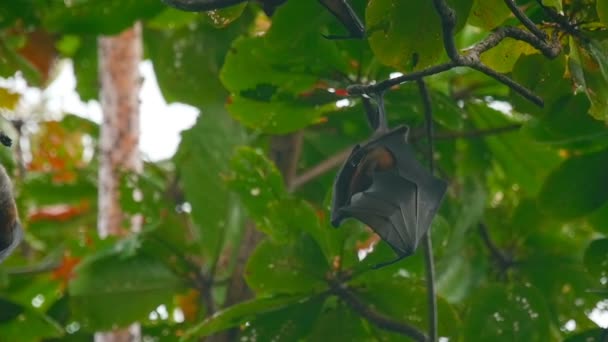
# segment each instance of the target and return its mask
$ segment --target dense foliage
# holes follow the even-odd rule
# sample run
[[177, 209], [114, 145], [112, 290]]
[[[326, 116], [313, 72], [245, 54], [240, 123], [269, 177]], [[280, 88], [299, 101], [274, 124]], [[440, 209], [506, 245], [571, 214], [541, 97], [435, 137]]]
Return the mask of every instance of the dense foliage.
[[[328, 206], [335, 167], [303, 181], [309, 169], [333, 159], [371, 134], [359, 97], [347, 97], [346, 88], [355, 83], [369, 84], [446, 62], [441, 19], [431, 1], [361, 0], [351, 1], [366, 23], [369, 39], [331, 41], [321, 35], [344, 33], [341, 24], [316, 1], [288, 1], [268, 17], [255, 3], [202, 14], [172, 10], [158, 0], [89, 0], [67, 1], [24, 0], [0, 2], [0, 77], [9, 78], [17, 72], [32, 86], [43, 88], [52, 83], [58, 58], [72, 59], [80, 98], [87, 101], [98, 97], [96, 36], [120, 33], [139, 19], [143, 23], [145, 56], [152, 61], [163, 95], [168, 102], [183, 102], [202, 109], [195, 126], [183, 133], [178, 152], [171, 160], [147, 164], [142, 175], [125, 174], [122, 189], [124, 210], [145, 216], [144, 231], [125, 238], [100, 240], [96, 233], [97, 169], [96, 148], [99, 126], [69, 113], [56, 121], [34, 113], [13, 113], [24, 95], [0, 86], [0, 108], [7, 117], [38, 125], [21, 136], [21, 150], [1, 149], [1, 163], [13, 172], [26, 240], [21, 250], [0, 266], [0, 341], [90, 340], [93, 332], [141, 321], [144, 334], [162, 342], [208, 335], [236, 326], [241, 336], [258, 340], [315, 341], [404, 340], [404, 336], [380, 323], [382, 319], [411, 324], [426, 333], [427, 311], [424, 263], [421, 252], [389, 267], [372, 271], [369, 266], [392, 258], [392, 250], [354, 220], [336, 230], [328, 224]], [[436, 173], [449, 182], [449, 190], [432, 228], [439, 298], [439, 335], [454, 341], [581, 341], [603, 333], [589, 315], [608, 311], [608, 0], [542, 0], [521, 0], [517, 4], [534, 23], [561, 47], [561, 53], [551, 60], [527, 43], [509, 38], [480, 55], [483, 64], [512, 78], [544, 100], [542, 108], [484, 73], [463, 66], [424, 78], [431, 92], [436, 134]], [[452, 0], [447, 2], [456, 10], [456, 46], [463, 52], [501, 26], [523, 27], [502, 0]], [[422, 99], [414, 82], [391, 87], [385, 98], [391, 126], [406, 124], [412, 128], [412, 142], [426, 163]], [[224, 308], [228, 283], [243, 260], [237, 258], [246, 227], [253, 224], [266, 235], [246, 262], [244, 276], [254, 295], [253, 299]], [[278, 135], [302, 131], [302, 147], [295, 178], [288, 179], [269, 157], [270, 141]], [[132, 189], [139, 189], [144, 196], [134, 199]]]

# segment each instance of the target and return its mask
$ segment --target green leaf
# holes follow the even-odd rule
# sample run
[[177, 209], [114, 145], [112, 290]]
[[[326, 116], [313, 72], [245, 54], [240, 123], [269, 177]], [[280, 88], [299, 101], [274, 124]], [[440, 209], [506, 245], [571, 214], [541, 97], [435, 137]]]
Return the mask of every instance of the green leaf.
[[265, 211], [266, 205], [269, 202], [280, 200], [287, 196], [286, 190], [281, 173], [277, 168], [274, 163], [267, 158], [262, 150], [249, 147], [239, 147], [235, 152], [230, 163], [233, 173], [229, 181], [231, 187], [237, 191], [246, 203], [250, 203], [249, 207], [256, 213]]
[[493, 29], [501, 24], [511, 15], [511, 11], [502, 0], [474, 0], [469, 19], [470, 24], [489, 30]]
[[309, 300], [289, 306], [283, 309], [270, 312], [259, 316], [249, 323], [241, 334], [240, 340], [279, 341], [283, 341], [288, 342], [293, 341], [297, 341], [308, 335], [321, 311], [325, 297], [319, 296]]
[[219, 331], [227, 329], [257, 318], [265, 314], [275, 312], [286, 309], [298, 303], [303, 304], [307, 302], [316, 300], [316, 296], [312, 297], [301, 295], [291, 296], [275, 296], [258, 298], [240, 303], [220, 311], [211, 317], [187, 331], [183, 336], [182, 341], [190, 341], [195, 338], [207, 336]]
[[210, 263], [214, 263], [230, 222], [230, 217], [235, 203], [223, 179], [229, 174], [230, 166], [230, 157], [234, 152], [236, 146], [245, 141], [244, 133], [241, 128], [233, 122], [223, 109], [211, 110], [199, 116], [195, 126], [188, 130], [183, 132], [179, 148], [174, 160], [178, 168], [186, 199], [192, 207], [192, 218], [199, 227], [199, 233], [196, 237], [201, 245], [201, 252]]
[[[542, 0], [542, 3], [544, 6], [553, 7], [559, 12], [563, 11], [562, 10], [562, 0]], [[600, 1], [604, 1], [602, 0], [598, 0], [598, 2]]]
[[[497, 163], [504, 171], [506, 181], [519, 186], [524, 194], [535, 195], [540, 189], [544, 179], [551, 169], [559, 164], [560, 159], [555, 151], [526, 138], [526, 134], [517, 131], [486, 137], [485, 141]], [[488, 129], [507, 126], [514, 123], [506, 115], [485, 105], [472, 103], [466, 107], [472, 120], [479, 129]]]
[[530, 55], [521, 55], [513, 67], [512, 78], [516, 81], [530, 90], [535, 94], [541, 97], [545, 103], [544, 108], [540, 108], [512, 90], [513, 104], [518, 111], [528, 113], [540, 115], [545, 114], [550, 115], [557, 107], [553, 106], [560, 98], [572, 95], [571, 84], [567, 82], [565, 76], [566, 63], [564, 56], [559, 56], [553, 60], [549, 60], [541, 54], [532, 54]]
[[464, 329], [464, 341], [540, 341], [546, 339], [550, 332], [549, 313], [541, 292], [531, 286], [511, 286], [493, 285], [477, 292], [470, 305]]
[[166, 101], [187, 103], [203, 109], [211, 108], [225, 102], [228, 93], [219, 81], [218, 76], [231, 43], [239, 34], [243, 33], [250, 22], [249, 16], [244, 16], [226, 29], [214, 29], [198, 21], [188, 21], [188, 25], [174, 29], [160, 29], [152, 28], [144, 31], [144, 38], [147, 54], [153, 63], [159, 86]]
[[372, 335], [368, 328], [365, 326], [364, 321], [361, 316], [354, 312], [342, 302], [336, 303], [328, 300], [322, 312], [317, 315], [315, 325], [307, 339], [309, 341], [369, 341], [373, 340]]
[[78, 48], [72, 56], [74, 71], [76, 78], [76, 89], [82, 101], [94, 100], [98, 99], [100, 90], [98, 76], [98, 55], [97, 36], [86, 35], [79, 38], [80, 43]]
[[102, 330], [109, 329], [119, 326], [125, 326], [135, 321], [147, 319], [149, 313], [162, 304], [171, 303], [172, 297], [181, 286], [182, 281], [175, 276], [166, 266], [163, 262], [149, 255], [137, 253], [136, 240], [120, 242], [113, 249], [101, 252], [85, 259], [76, 269], [75, 276], [69, 283], [69, 290], [74, 317], [89, 329]]
[[585, 251], [584, 260], [585, 265], [590, 274], [594, 277], [598, 286], [602, 285], [608, 288], [608, 238], [605, 238], [592, 241]]
[[608, 43], [604, 41], [601, 42], [593, 40], [586, 44], [580, 45], [570, 36], [570, 53], [568, 61], [571, 72], [574, 80], [586, 93], [591, 103], [589, 114], [598, 120], [607, 121], [608, 117], [608, 56]]
[[539, 118], [534, 118], [526, 123], [524, 127], [524, 132], [530, 135], [538, 142], [556, 145], [562, 147], [575, 147], [588, 145], [592, 148], [600, 144], [605, 144], [608, 139], [608, 131], [603, 123], [596, 120], [587, 115], [583, 115], [588, 111], [589, 106], [589, 102], [584, 94], [576, 94], [578, 95], [564, 97], [557, 101], [550, 112]]
[[35, 310], [12, 302], [4, 299], [0, 298], [0, 334], [2, 341], [13, 341], [34, 342], [49, 338], [59, 338], [63, 336], [64, 332], [61, 326], [56, 322], [46, 315]]
[[310, 236], [305, 235], [291, 244], [277, 244], [267, 240], [259, 244], [248, 261], [245, 276], [248, 284], [257, 294], [271, 294], [316, 293], [326, 288], [327, 284], [324, 279], [328, 265], [320, 248]]
[[[537, 53], [535, 49], [523, 41], [508, 38], [501, 41], [499, 45], [481, 54], [481, 61], [496, 71], [502, 73], [507, 73], [511, 72], [521, 54], [527, 55]], [[498, 1], [503, 3], [505, 1]]]
[[599, 208], [608, 201], [608, 192], [604, 190], [608, 188], [608, 179], [605, 174], [608, 167], [608, 150], [601, 152], [573, 157], [565, 161], [549, 175], [543, 186], [539, 196], [540, 206], [545, 212], [559, 219], [572, 219], [586, 215]]
[[208, 18], [208, 22], [210, 22], [214, 27], [219, 28], [223, 28], [229, 25], [240, 17], [243, 13], [246, 7], [246, 2], [238, 5], [232, 6], [226, 8], [208, 11], [205, 12]]
[[[375, 0], [369, 2], [366, 14], [366, 25], [369, 35], [370, 46], [377, 58], [383, 63], [403, 71], [409, 71], [426, 67], [435, 64], [444, 54], [441, 24], [432, 2], [424, 1]], [[457, 29], [462, 28], [471, 8], [472, 1], [447, 1], [450, 5], [454, 4], [458, 21]]]
[[[317, 122], [323, 114], [337, 109], [335, 104], [336, 96], [330, 96], [313, 102], [304, 95], [312, 89], [318, 81], [335, 77], [336, 72], [344, 72], [347, 68], [335, 45], [324, 39], [316, 30], [304, 36], [299, 31], [288, 41], [284, 41], [273, 21], [273, 25], [267, 36], [261, 37], [237, 39], [229, 53], [221, 73], [222, 82], [233, 95], [228, 108], [232, 115], [247, 126], [266, 133], [280, 134], [290, 132]], [[292, 6], [317, 5], [311, 2], [288, 2], [285, 7]], [[279, 17], [272, 17], [276, 21]], [[294, 31], [292, 26], [289, 32]], [[323, 60], [318, 58], [324, 56]]]

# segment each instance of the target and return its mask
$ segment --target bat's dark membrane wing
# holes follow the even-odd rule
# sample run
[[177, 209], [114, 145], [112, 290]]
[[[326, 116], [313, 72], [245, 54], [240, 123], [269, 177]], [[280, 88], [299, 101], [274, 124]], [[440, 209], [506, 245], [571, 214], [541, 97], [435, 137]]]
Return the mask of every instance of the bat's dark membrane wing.
[[327, 8], [345, 27], [349, 31], [349, 36], [342, 37], [334, 36], [327, 37], [333, 39], [340, 39], [355, 38], [360, 39], [365, 36], [365, 30], [364, 26], [356, 13], [348, 2], [347, 0], [319, 0], [319, 2]]
[[7, 257], [11, 254], [21, 241], [23, 237], [23, 233], [20, 224], [16, 223], [13, 227], [11, 234], [4, 239], [0, 244], [0, 263]]
[[430, 228], [433, 219], [439, 207], [447, 188], [447, 183], [439, 179], [433, 177], [433, 179], [424, 186], [420, 188], [418, 206], [419, 218], [417, 227], [419, 236], [423, 237]]
[[399, 256], [410, 255], [416, 249], [419, 239], [417, 235], [415, 211], [416, 207], [417, 188], [415, 184], [402, 179], [393, 171], [374, 173], [373, 180], [373, 185], [367, 190], [352, 197], [350, 205], [340, 210], [343, 216], [351, 216], [370, 226], [382, 239], [388, 243]]

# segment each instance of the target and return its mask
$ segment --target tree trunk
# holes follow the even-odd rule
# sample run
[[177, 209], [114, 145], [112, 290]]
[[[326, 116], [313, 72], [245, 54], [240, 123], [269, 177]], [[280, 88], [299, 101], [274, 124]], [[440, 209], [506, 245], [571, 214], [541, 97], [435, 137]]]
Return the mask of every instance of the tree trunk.
[[[134, 27], [116, 36], [99, 38], [98, 44], [99, 62], [99, 77], [101, 85], [100, 99], [103, 112], [103, 121], [101, 126], [100, 149], [98, 235], [103, 238], [112, 235], [125, 235], [131, 231], [138, 231], [141, 225], [137, 218], [126, 221], [119, 202], [119, 184], [121, 171], [139, 172], [143, 168], [139, 152], [139, 93], [141, 82], [139, 71], [139, 63], [142, 57], [141, 26], [137, 22]], [[110, 332], [98, 332], [95, 336], [95, 342], [116, 342], [141, 341], [140, 325], [134, 324], [127, 328]]]

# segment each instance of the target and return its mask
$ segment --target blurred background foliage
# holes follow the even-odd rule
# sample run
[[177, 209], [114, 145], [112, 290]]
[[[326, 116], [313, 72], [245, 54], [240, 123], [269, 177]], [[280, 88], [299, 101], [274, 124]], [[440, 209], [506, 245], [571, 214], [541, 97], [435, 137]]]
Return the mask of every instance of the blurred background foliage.
[[[344, 28], [316, 1], [287, 1], [269, 17], [254, 3], [206, 13], [187, 13], [168, 8], [158, 0], [21, 0], [0, 3], [0, 78], [23, 77], [29, 86], [43, 89], [53, 83], [61, 59], [72, 59], [81, 100], [98, 99], [97, 36], [117, 34], [138, 20], [143, 23], [145, 58], [151, 61], [165, 100], [189, 104], [202, 110], [195, 125], [183, 133], [177, 154], [168, 160], [147, 163], [141, 175], [124, 174], [122, 204], [127, 212], [144, 215], [144, 230], [132, 236], [99, 240], [96, 230], [98, 124], [69, 113], [50, 119], [42, 105], [27, 115], [16, 111], [25, 96], [4, 85], [0, 87], [0, 110], [10, 120], [1, 124], [19, 142], [14, 149], [0, 149], [0, 162], [12, 173], [27, 241], [0, 268], [0, 341], [91, 341], [93, 332], [140, 322], [147, 341], [195, 340], [235, 326], [240, 337], [260, 340], [403, 341], [404, 336], [378, 328], [331, 290], [331, 280], [353, 271], [352, 278], [344, 280], [359, 300], [383, 315], [427, 330], [423, 259], [420, 252], [397, 264], [373, 272], [369, 266], [391, 258], [391, 250], [355, 221], [336, 230], [328, 224], [328, 201], [335, 168], [295, 187], [284, 185], [284, 176], [268, 157], [271, 136], [301, 131], [303, 142], [296, 174], [301, 174], [370, 136], [361, 102], [345, 97], [348, 84], [375, 82], [447, 60], [442, 44], [439, 20], [430, 1], [351, 0], [370, 31], [369, 39], [329, 41], [322, 34], [343, 34]], [[551, 61], [526, 44], [508, 39], [481, 56], [485, 64], [514, 78], [543, 98], [546, 106], [539, 108], [491, 78], [470, 69], [455, 69], [427, 78], [433, 101], [437, 136], [435, 157], [439, 175], [450, 183], [448, 194], [432, 227], [439, 293], [439, 335], [453, 341], [599, 341], [608, 321], [608, 0], [542, 0], [543, 5], [562, 13], [572, 25], [568, 32], [534, 1], [522, 0], [517, 3], [540, 28], [560, 39], [564, 52]], [[500, 26], [519, 24], [502, 0], [451, 0], [458, 17], [457, 46], [464, 50]], [[422, 101], [412, 83], [394, 87], [385, 97], [391, 125], [409, 124], [415, 148], [424, 152]], [[239, 266], [238, 254], [246, 224], [253, 224], [266, 235], [246, 262], [244, 277], [255, 295], [251, 300], [225, 307], [227, 287]], [[142, 191], [141, 199], [131, 196], [133, 188]], [[418, 53], [418, 63], [411, 63], [412, 52]]]

